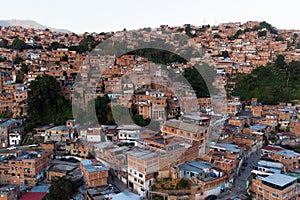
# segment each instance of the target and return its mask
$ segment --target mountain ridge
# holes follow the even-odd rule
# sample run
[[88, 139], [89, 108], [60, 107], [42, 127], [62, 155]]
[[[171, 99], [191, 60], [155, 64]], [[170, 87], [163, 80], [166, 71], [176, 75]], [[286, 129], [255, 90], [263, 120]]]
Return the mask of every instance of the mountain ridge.
[[6, 27], [11, 26], [21, 26], [25, 28], [43, 29], [45, 29], [47, 28], [52, 31], [58, 32], [69, 33], [73, 32], [66, 29], [59, 29], [51, 27], [45, 26], [33, 20], [25, 20], [11, 19], [9, 20], [0, 20], [0, 26]]

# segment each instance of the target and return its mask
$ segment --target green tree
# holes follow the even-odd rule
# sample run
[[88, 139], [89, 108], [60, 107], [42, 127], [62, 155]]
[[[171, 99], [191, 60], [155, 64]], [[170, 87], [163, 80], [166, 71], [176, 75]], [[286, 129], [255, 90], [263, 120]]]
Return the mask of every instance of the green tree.
[[235, 34], [234, 36], [237, 40], [239, 37], [243, 32], [240, 28]]
[[179, 189], [188, 189], [190, 187], [189, 183], [186, 179], [182, 179], [177, 183], [176, 188]]
[[4, 57], [0, 56], [0, 62], [4, 62], [8, 60]]
[[38, 36], [34, 36], [33, 39], [36, 41], [41, 41], [41, 40]]
[[69, 200], [72, 196], [76, 192], [78, 188], [76, 183], [69, 179], [65, 177], [57, 177], [52, 180], [50, 188], [48, 193], [45, 199], [48, 200]]
[[17, 55], [13, 61], [13, 64], [19, 64], [24, 61], [21, 57], [18, 56]]
[[151, 61], [155, 63], [165, 64], [166, 65], [175, 62], [182, 63], [186, 63], [186, 60], [180, 56], [174, 53], [163, 50], [150, 48], [146, 48], [148, 49], [141, 49], [130, 52], [127, 54], [134, 55], [139, 55], [139, 56], [147, 58]]
[[249, 28], [245, 28], [243, 32], [244, 33], [250, 32], [252, 30]]
[[[185, 69], [184, 74], [183, 73], [185, 79], [186, 79], [191, 86], [195, 92], [197, 97], [199, 98], [202, 97], [206, 97], [210, 96], [210, 93], [209, 88], [210, 88], [212, 92], [215, 89], [211, 87], [211, 86], [215, 76], [215, 72], [212, 67], [211, 67], [207, 65], [202, 65], [204, 66], [196, 66], [192, 68], [189, 68]], [[203, 74], [206, 77], [202, 77]]]
[[95, 40], [95, 38], [91, 35], [86, 36], [84, 39], [83, 39], [80, 41], [77, 51], [81, 52], [79, 53], [84, 53], [88, 51], [90, 51], [96, 47], [99, 43], [99, 42]]
[[23, 63], [22, 62], [21, 67], [22, 73], [23, 71], [26, 75], [27, 74], [29, 70], [29, 66]]
[[281, 69], [285, 67], [286, 66], [285, 57], [282, 55], [278, 55], [275, 61], [275, 62], [274, 66], [280, 68]]
[[0, 47], [7, 48], [8, 46], [8, 40], [7, 40], [3, 38], [4, 39], [1, 39], [0, 43]]
[[185, 27], [185, 31], [186, 35], [188, 35], [190, 37], [195, 37], [195, 34], [192, 34], [192, 29], [190, 25], [186, 25]]
[[298, 35], [297, 33], [294, 33], [293, 36], [295, 39], [299, 36]]
[[215, 33], [214, 38], [220, 38], [222, 37], [218, 34], [216, 34]]
[[300, 144], [299, 144], [295, 146], [294, 149], [295, 152], [300, 153]]
[[[146, 120], [140, 115], [139, 116], [138, 111], [136, 107], [134, 106], [130, 109], [126, 107], [119, 105], [114, 106], [111, 110], [110, 101], [110, 99], [106, 96], [102, 96], [104, 97], [98, 97], [94, 100], [91, 100], [88, 104], [88, 110], [91, 111], [95, 108], [96, 116], [99, 123], [100, 124], [107, 124], [107, 125], [119, 123], [117, 124], [129, 124], [134, 123], [140, 126], [145, 126], [148, 124]], [[90, 121], [92, 116], [88, 112], [83, 114], [83, 116], [86, 122]]]
[[19, 72], [16, 76], [16, 83], [23, 83], [24, 77], [24, 72]]
[[265, 37], [267, 35], [267, 31], [263, 30], [265, 31], [259, 31], [258, 33], [258, 37]]
[[102, 96], [104, 97], [97, 97], [95, 100], [95, 105], [96, 115], [99, 123], [102, 124], [106, 124], [111, 122], [108, 121], [109, 119], [108, 115], [111, 113], [110, 104], [109, 106], [110, 99], [106, 96]]
[[52, 49], [57, 50], [59, 48], [67, 48], [65, 45], [57, 42], [52, 42], [50, 46], [51, 46]]
[[231, 95], [235, 95], [239, 96], [244, 100], [249, 100], [252, 98], [257, 98], [261, 102], [265, 104], [277, 104], [280, 102], [290, 102], [294, 100], [300, 100], [299, 85], [300, 87], [300, 62], [296, 61], [293, 61], [288, 64], [286, 64], [284, 60], [284, 56], [279, 55], [276, 60], [274, 64], [270, 64], [266, 66], [262, 66], [255, 69], [248, 75], [244, 74], [240, 74], [230, 80], [231, 81], [235, 82], [235, 86], [233, 87], [233, 91], [228, 91]]
[[30, 82], [30, 93], [27, 100], [28, 104], [28, 116], [27, 120], [28, 122], [25, 128], [28, 132], [32, 127], [39, 125], [45, 125], [50, 123], [54, 123], [55, 125], [64, 124], [67, 119], [72, 119], [71, 105], [69, 101], [64, 98], [60, 93], [60, 86], [54, 77], [47, 75], [39, 76], [34, 80]]
[[147, 124], [146, 120], [142, 117], [142, 115], [137, 114], [133, 116], [133, 120], [136, 125], [142, 126], [142, 127], [147, 125]]
[[12, 43], [12, 47], [13, 49], [22, 50], [26, 45], [26, 44], [23, 40], [16, 38], [15, 38]]
[[265, 28], [273, 34], [278, 34], [278, 31], [270, 24], [264, 21], [259, 23], [261, 24], [258, 26], [254, 26], [252, 29], [253, 31], [257, 31]]

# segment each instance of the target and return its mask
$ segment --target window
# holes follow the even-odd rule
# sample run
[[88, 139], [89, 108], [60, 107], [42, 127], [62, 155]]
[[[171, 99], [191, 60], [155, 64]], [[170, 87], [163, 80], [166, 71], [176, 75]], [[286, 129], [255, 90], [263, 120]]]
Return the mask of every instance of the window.
[[272, 193], [272, 196], [278, 198], [280, 196], [278, 194], [274, 193]]
[[257, 188], [259, 189], [257, 190], [262, 191], [262, 188], [260, 187]]

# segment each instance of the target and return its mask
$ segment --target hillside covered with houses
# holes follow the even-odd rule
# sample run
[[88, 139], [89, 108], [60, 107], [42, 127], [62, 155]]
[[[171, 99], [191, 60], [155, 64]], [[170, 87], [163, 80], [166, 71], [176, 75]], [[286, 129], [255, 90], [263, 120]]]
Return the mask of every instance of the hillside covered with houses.
[[[270, 199], [300, 199], [299, 172], [300, 162], [300, 44], [300, 30], [286, 30], [275, 27], [267, 22], [250, 21], [245, 23], [224, 23], [214, 26], [207, 25], [197, 26], [188, 24], [174, 27], [163, 25], [157, 28], [142, 28], [135, 35], [129, 31], [75, 34], [55, 32], [48, 29], [35, 29], [18, 26], [0, 27], [0, 189], [1, 199], [9, 200], [22, 199], [86, 199], [90, 200], [109, 199], [217, 199], [263, 199], [267, 193]], [[122, 32], [127, 38], [134, 37], [146, 43], [154, 38], [161, 43], [168, 43], [168, 38], [179, 38], [179, 42], [172, 44], [178, 49], [186, 49], [185, 53], [194, 56], [190, 60], [167, 51], [153, 49], [130, 51], [117, 57], [106, 56], [114, 61], [109, 65], [101, 65], [94, 60], [102, 52], [96, 47], [113, 38], [118, 41]], [[201, 48], [201, 52], [197, 54], [190, 49], [195, 46]], [[93, 79], [97, 72], [101, 71], [100, 79]], [[95, 116], [85, 110], [95, 110]], [[188, 38], [186, 42], [180, 39], [183, 35]], [[98, 123], [92, 123], [94, 116]], [[127, 46], [135, 46], [133, 41]], [[117, 43], [120, 50], [123, 44]]]

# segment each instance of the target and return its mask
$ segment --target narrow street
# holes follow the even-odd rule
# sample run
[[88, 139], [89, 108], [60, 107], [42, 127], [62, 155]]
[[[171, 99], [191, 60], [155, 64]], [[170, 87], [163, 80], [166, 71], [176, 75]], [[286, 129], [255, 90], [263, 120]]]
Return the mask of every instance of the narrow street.
[[127, 186], [120, 180], [115, 176], [111, 174], [109, 174], [108, 179], [108, 183], [111, 184], [112, 184], [112, 185], [115, 189], [116, 190], [119, 192], [124, 192], [122, 191], [128, 190]]
[[246, 167], [242, 166], [240, 170], [240, 175], [235, 178], [235, 182], [233, 188], [227, 192], [222, 194], [218, 196], [218, 199], [226, 199], [236, 195], [245, 194], [247, 189], [246, 188], [246, 183], [254, 167], [258, 165], [257, 164], [261, 156], [261, 150], [258, 150], [258, 151], [251, 154], [246, 161], [248, 164]]

